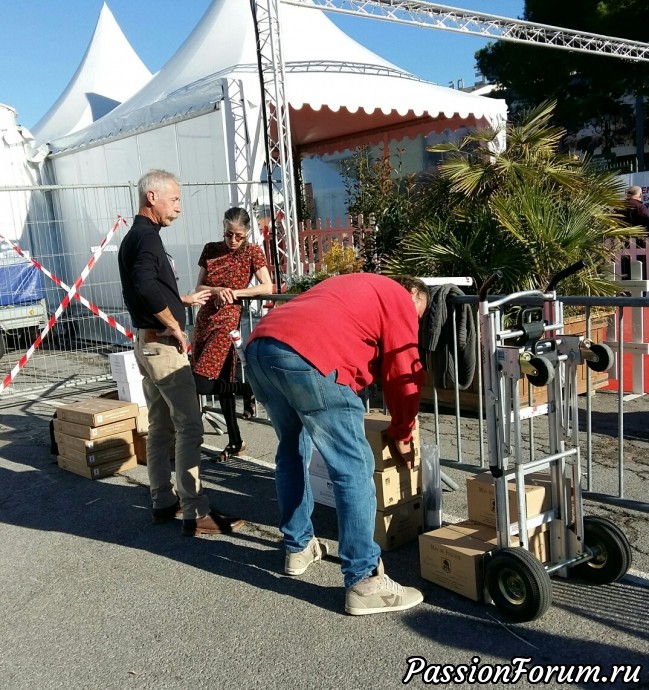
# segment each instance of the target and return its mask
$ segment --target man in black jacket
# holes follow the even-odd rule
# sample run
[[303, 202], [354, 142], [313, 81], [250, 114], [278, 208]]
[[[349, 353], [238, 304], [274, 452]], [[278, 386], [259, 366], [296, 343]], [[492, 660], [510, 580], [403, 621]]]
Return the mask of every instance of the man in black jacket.
[[[201, 447], [203, 439], [203, 424], [196, 390], [188, 359], [185, 327], [187, 306], [204, 304], [209, 297], [208, 289], [180, 297], [172, 260], [166, 252], [160, 236], [161, 228], [169, 226], [180, 214], [180, 183], [174, 175], [162, 170], [151, 170], [138, 181], [139, 212], [120, 246], [118, 261], [124, 300], [137, 334], [135, 355], [143, 380], [143, 386], [148, 409], [147, 468], [153, 505], [153, 521], [158, 524], [172, 520], [181, 510], [183, 517], [182, 533], [191, 536], [198, 534], [220, 534], [239, 529], [243, 524], [242, 520], [223, 515], [211, 508], [203, 491], [200, 476]], [[176, 488], [172, 485], [169, 449], [175, 437]]]

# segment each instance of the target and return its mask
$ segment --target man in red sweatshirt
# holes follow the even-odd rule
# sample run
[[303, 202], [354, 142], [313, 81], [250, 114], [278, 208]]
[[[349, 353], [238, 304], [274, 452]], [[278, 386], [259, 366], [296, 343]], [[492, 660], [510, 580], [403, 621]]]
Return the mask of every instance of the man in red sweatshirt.
[[276, 487], [286, 554], [285, 573], [298, 576], [326, 554], [326, 546], [315, 538], [311, 519], [314, 503], [307, 473], [314, 443], [326, 463], [333, 486], [339, 525], [339, 553], [346, 592], [346, 613], [360, 615], [405, 610], [422, 602], [423, 596], [418, 590], [395, 583], [384, 573], [379, 547], [373, 539], [377, 498], [373, 479], [374, 459], [364, 431], [364, 405], [357, 393], [380, 377], [391, 424], [388, 431], [405, 463], [411, 468], [413, 462], [412, 431], [419, 406], [423, 374], [418, 352], [418, 324], [427, 307], [428, 291], [423, 282], [411, 277], [392, 278], [364, 273], [331, 277], [266, 315], [254, 329], [246, 347], [246, 375], [257, 398], [266, 408], [279, 440], [276, 456]]

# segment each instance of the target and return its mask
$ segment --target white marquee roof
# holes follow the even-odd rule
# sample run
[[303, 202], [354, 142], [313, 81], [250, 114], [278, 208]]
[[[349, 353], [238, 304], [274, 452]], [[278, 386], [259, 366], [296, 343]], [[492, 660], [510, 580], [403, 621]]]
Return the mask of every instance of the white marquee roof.
[[[289, 102], [293, 144], [306, 153], [323, 153], [384, 140], [387, 131], [392, 139], [421, 134], [424, 129], [440, 131], [483, 122], [496, 123], [506, 119], [506, 104], [502, 101], [476, 96], [423, 81], [395, 66], [359, 44], [341, 30], [320, 10], [280, 4], [280, 21], [286, 76], [286, 96]], [[246, 100], [253, 105], [259, 104], [260, 94], [254, 28], [249, 4], [236, 0], [213, 0], [201, 21], [167, 64], [137, 93], [106, 116], [80, 132], [54, 141], [51, 147], [54, 153], [85, 147], [210, 109], [222, 98], [222, 78], [243, 80]]]
[[94, 33], [79, 67], [64, 91], [51, 108], [32, 129], [36, 142], [41, 144], [83, 129], [108, 113], [117, 105], [128, 99], [150, 80], [151, 74], [130, 45], [106, 4], [104, 2]]

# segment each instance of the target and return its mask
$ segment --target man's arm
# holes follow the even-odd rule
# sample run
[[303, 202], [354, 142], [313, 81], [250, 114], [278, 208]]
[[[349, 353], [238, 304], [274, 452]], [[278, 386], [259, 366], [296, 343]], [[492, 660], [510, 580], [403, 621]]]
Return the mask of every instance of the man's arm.
[[[160, 312], [153, 314], [166, 328], [165, 335], [170, 335], [174, 337], [178, 340], [179, 344], [178, 348], [180, 352], [187, 352], [187, 346], [186, 335], [182, 330], [168, 306]], [[198, 305], [202, 305], [206, 303], [210, 296], [209, 289], [200, 291], [181, 296], [182, 303], [187, 306]]]

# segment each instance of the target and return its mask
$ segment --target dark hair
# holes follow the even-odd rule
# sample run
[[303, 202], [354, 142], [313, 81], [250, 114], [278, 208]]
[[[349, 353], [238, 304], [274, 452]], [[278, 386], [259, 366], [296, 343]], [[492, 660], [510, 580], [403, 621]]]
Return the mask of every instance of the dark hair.
[[410, 292], [413, 288], [417, 290], [417, 292], [425, 297], [427, 305], [428, 304], [429, 294], [428, 288], [422, 280], [409, 275], [400, 275], [396, 276], [388, 276], [397, 282]]

